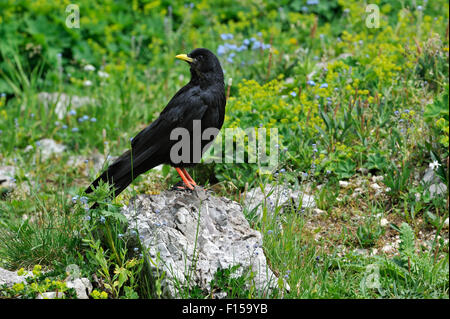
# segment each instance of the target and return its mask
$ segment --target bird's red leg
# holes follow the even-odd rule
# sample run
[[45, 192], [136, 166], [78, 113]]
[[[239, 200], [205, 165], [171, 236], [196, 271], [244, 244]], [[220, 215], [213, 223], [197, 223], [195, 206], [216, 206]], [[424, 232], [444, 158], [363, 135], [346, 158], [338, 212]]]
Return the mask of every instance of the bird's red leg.
[[189, 174], [185, 168], [183, 168], [181, 169], [187, 179], [190, 183], [191, 185], [196, 186], [197, 186], [197, 184]]
[[180, 176], [183, 182], [189, 189], [193, 190], [194, 188], [189, 181], [180, 168], [176, 167], [175, 168], [177, 172]]

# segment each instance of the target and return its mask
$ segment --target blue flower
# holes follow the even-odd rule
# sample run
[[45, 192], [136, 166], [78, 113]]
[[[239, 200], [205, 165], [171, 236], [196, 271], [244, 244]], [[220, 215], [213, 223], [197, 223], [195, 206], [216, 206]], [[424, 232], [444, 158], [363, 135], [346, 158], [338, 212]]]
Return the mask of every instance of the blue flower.
[[90, 119], [91, 122], [95, 122], [98, 120], [94, 117]]
[[297, 96], [296, 92], [292, 91], [290, 94], [291, 96], [296, 97]]
[[233, 39], [233, 35], [231, 34], [224, 34], [226, 33], [220, 35], [220, 36], [222, 40], [229, 40]]
[[280, 168], [280, 173], [282, 173], [286, 172], [286, 171], [283, 167], [281, 170]]
[[315, 86], [316, 84], [313, 80], [309, 80], [308, 79], [307, 84], [311, 86]]
[[246, 45], [242, 45], [240, 46], [236, 49], [239, 53], [240, 52], [247, 50], [247, 46]]
[[77, 132], [80, 130], [76, 127], [75, 127], [70, 130], [73, 132]]
[[229, 44], [227, 43], [223, 46], [229, 50], [234, 51], [232, 50], [237, 50], [237, 48], [238, 48], [236, 44]]
[[274, 232], [272, 230], [268, 230], [267, 234], [272, 234]]
[[73, 110], [71, 110], [67, 113], [70, 115], [76, 115], [76, 111], [72, 109]]
[[259, 41], [255, 41], [252, 46], [252, 50], [256, 50], [262, 48], [263, 43], [262, 43]]
[[217, 54], [220, 56], [224, 55], [227, 51], [227, 48], [223, 45], [219, 45], [218, 49], [217, 50]]
[[62, 129], [67, 129], [68, 127], [68, 126], [64, 124], [63, 126], [62, 124]]
[[307, 0], [306, 4], [309, 5], [317, 5], [319, 4], [319, 0]]
[[303, 178], [307, 178], [308, 177], [308, 173], [304, 172], [303, 171], [302, 176]]
[[248, 46], [250, 44], [250, 40], [248, 39], [244, 39], [243, 42], [244, 45]]
[[263, 42], [262, 47], [263, 50], [270, 49], [271, 47], [271, 45], [269, 44], [264, 44]]
[[320, 85], [320, 88], [328, 88], [328, 84], [326, 83], [324, 83]]
[[100, 221], [103, 225], [105, 222], [105, 217], [103, 216], [100, 217]]

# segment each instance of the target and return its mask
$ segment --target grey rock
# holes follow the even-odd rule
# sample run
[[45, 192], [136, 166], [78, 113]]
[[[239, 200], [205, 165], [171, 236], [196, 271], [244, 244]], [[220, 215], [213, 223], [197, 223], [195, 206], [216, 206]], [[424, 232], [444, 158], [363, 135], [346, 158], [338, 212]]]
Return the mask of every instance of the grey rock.
[[345, 188], [349, 187], [350, 183], [346, 181], [339, 181], [339, 186]]
[[54, 93], [42, 92], [38, 94], [38, 99], [49, 109], [55, 105], [55, 112], [59, 119], [62, 119], [66, 114], [69, 108], [75, 109], [88, 104], [95, 104], [95, 100], [89, 97], [85, 97], [73, 96], [63, 93], [54, 92]]
[[90, 281], [86, 278], [76, 278], [72, 280], [66, 282], [66, 287], [75, 289], [76, 293], [78, 299], [89, 299], [89, 295], [92, 291], [93, 287]]
[[259, 231], [251, 229], [243, 214], [243, 209], [239, 204], [224, 197], [216, 197], [196, 187], [193, 192], [175, 191], [167, 191], [157, 195], [140, 195], [130, 200], [129, 206], [125, 206], [122, 211], [128, 220], [128, 234], [130, 240], [138, 234], [142, 245], [146, 250], [150, 261], [151, 275], [157, 277], [166, 272], [162, 281], [163, 293], [165, 297], [179, 297], [178, 282], [184, 287], [198, 286], [204, 291], [211, 292], [210, 283], [218, 269], [240, 265], [235, 275], [240, 276], [247, 270], [251, 268], [256, 275], [252, 281], [258, 290], [267, 292], [277, 287], [277, 279], [268, 266], [262, 247], [262, 237]]
[[432, 168], [427, 168], [421, 181], [422, 185], [428, 186], [428, 189], [430, 193], [431, 198], [433, 198], [440, 195], [445, 194], [447, 190], [447, 186], [443, 183], [442, 183], [440, 178], [439, 177]]
[[31, 274], [22, 275], [24, 276], [19, 276], [16, 271], [11, 271], [1, 268], [0, 269], [0, 286], [6, 284], [7, 287], [12, 287], [14, 284], [24, 282], [22, 283], [26, 283], [26, 277], [30, 275]]
[[433, 199], [436, 195], [441, 195], [446, 193], [447, 189], [447, 187], [444, 183], [440, 182], [441, 183], [435, 184], [430, 185], [429, 189], [430, 195]]
[[440, 178], [436, 175], [435, 171], [431, 168], [427, 168], [422, 179], [422, 183], [425, 184], [436, 184], [440, 182]]
[[16, 187], [15, 178], [14, 180], [15, 172], [16, 168], [13, 166], [0, 166], [0, 186], [3, 187], [10, 189], [14, 189]]
[[[55, 154], [59, 154], [65, 151], [66, 147], [65, 145], [58, 143], [52, 139], [42, 139], [36, 142], [36, 144], [37, 150], [40, 154], [43, 160], [46, 160]], [[26, 152], [30, 151], [34, 148], [30, 145], [29, 145], [23, 150]]]
[[272, 185], [268, 184], [262, 189], [258, 187], [252, 189], [245, 194], [244, 205], [250, 212], [255, 211], [258, 216], [262, 216], [263, 206], [265, 205], [268, 211], [272, 213], [279, 207], [281, 206], [281, 213], [285, 208], [290, 207], [299, 208], [300, 204], [302, 209], [309, 208], [315, 208], [316, 206], [315, 200], [313, 196], [302, 192], [299, 190], [295, 190], [285, 185]]

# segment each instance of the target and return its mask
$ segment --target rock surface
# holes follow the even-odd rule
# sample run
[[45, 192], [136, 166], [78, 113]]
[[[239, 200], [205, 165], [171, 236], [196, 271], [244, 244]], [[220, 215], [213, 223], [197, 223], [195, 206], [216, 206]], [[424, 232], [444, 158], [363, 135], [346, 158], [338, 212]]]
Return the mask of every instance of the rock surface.
[[56, 92], [54, 93], [42, 92], [38, 94], [38, 99], [48, 108], [50, 106], [55, 105], [55, 112], [59, 119], [62, 119], [66, 114], [69, 107], [75, 109], [88, 104], [94, 104], [95, 100], [89, 97], [70, 96], [70, 95], [63, 93]]
[[259, 187], [254, 188], [247, 192], [244, 201], [245, 207], [251, 212], [256, 208], [256, 213], [260, 216], [262, 216], [264, 202], [269, 212], [274, 212], [278, 206], [282, 206], [281, 213], [286, 207], [290, 207], [294, 206], [295, 209], [299, 208], [300, 204], [302, 209], [309, 208], [315, 208], [316, 206], [315, 200], [313, 196], [303, 193], [299, 190], [295, 190], [283, 185], [271, 185], [267, 184], [263, 190]]
[[428, 186], [428, 188], [431, 198], [433, 198], [440, 195], [445, 194], [447, 190], [447, 186], [443, 183], [432, 168], [427, 168], [421, 181], [423, 185]]
[[93, 287], [90, 281], [86, 278], [76, 278], [74, 279], [66, 282], [66, 286], [69, 288], [73, 288], [76, 292], [77, 298], [80, 299], [89, 299], [89, 295], [92, 291]]
[[[40, 154], [43, 160], [47, 160], [51, 156], [54, 154], [59, 154], [65, 151], [66, 150], [66, 146], [62, 144], [58, 143], [52, 139], [42, 139], [36, 142], [36, 147]], [[30, 151], [34, 148], [30, 145], [29, 145], [23, 150], [26, 152]]]
[[225, 269], [236, 265], [240, 265], [235, 275], [238, 277], [251, 267], [255, 275], [253, 283], [259, 291], [268, 292], [273, 288], [277, 287], [277, 279], [268, 266], [262, 247], [262, 237], [259, 231], [251, 229], [248, 222], [244, 216], [242, 207], [237, 203], [223, 197], [216, 197], [197, 187], [193, 192], [181, 191], [167, 191], [157, 195], [139, 195], [131, 200], [129, 206], [125, 206], [122, 211], [128, 220], [129, 232], [131, 236], [138, 234], [141, 242], [154, 263], [150, 263], [153, 276], [159, 276], [164, 270], [165, 276], [162, 281], [163, 293], [165, 297], [179, 297], [176, 281], [183, 287], [187, 287], [189, 282], [190, 287], [198, 286], [204, 291], [211, 292], [210, 283], [218, 269]]
[[16, 168], [13, 166], [0, 166], [0, 186], [9, 189], [14, 189], [16, 185], [14, 175], [15, 177], [15, 172]]
[[5, 283], [7, 287], [12, 287], [14, 284], [24, 282], [22, 283], [26, 283], [26, 277], [30, 275], [31, 274], [22, 275], [24, 276], [19, 276], [16, 271], [11, 271], [1, 268], [0, 269], [0, 286], [5, 285]]

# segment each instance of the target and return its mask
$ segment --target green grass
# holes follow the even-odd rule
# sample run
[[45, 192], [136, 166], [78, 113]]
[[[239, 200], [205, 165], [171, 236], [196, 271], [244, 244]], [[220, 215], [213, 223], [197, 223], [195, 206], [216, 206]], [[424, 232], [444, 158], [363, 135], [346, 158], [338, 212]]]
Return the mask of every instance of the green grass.
[[[278, 128], [280, 159], [273, 174], [263, 175], [255, 164], [202, 164], [191, 171], [193, 177], [219, 194], [241, 202], [249, 189], [268, 184], [291, 185], [315, 197], [319, 212], [294, 206], [269, 215], [267, 206], [261, 219], [244, 209], [251, 226], [263, 233], [265, 254], [273, 272], [290, 284], [289, 293], [280, 288], [273, 298], [448, 298], [448, 228], [443, 227], [448, 214], [448, 126], [449, 54], [447, 1], [421, 3], [380, 1], [380, 29], [366, 28], [364, 1], [319, 1], [319, 5], [307, 5], [305, 1], [219, 1], [214, 7], [207, 1], [195, 2], [192, 8], [180, 0], [174, 3], [134, 1], [131, 6], [123, 1], [79, 1], [82, 12], [79, 30], [65, 27], [65, 6], [58, 1], [19, 1], [0, 3], [0, 166], [15, 166], [15, 190], [0, 184], [0, 266], [15, 270], [40, 264], [47, 271], [34, 278], [36, 286], [6, 291], [1, 297], [35, 297], [39, 289], [55, 288], [44, 281], [46, 277], [64, 281], [66, 265], [79, 264], [83, 275], [93, 280], [96, 291], [92, 298], [160, 298], [163, 273], [151, 279], [146, 273], [145, 251], [128, 249], [118, 208], [136, 194], [161, 192], [178, 181], [173, 171], [164, 166], [162, 173], [152, 171], [139, 178], [113, 202], [87, 217], [81, 192], [96, 176], [92, 156], [117, 156], [130, 146], [130, 138], [154, 120], [176, 91], [189, 80], [188, 68], [174, 59], [175, 54], [186, 53], [196, 47], [206, 47], [219, 54], [229, 91], [224, 127]], [[259, 298], [265, 294], [254, 290], [249, 273], [237, 279], [232, 276], [234, 269], [217, 270], [214, 286], [234, 297]], [[92, 98], [91, 102], [59, 118], [56, 112], [57, 103], [43, 104], [38, 98], [39, 92], [53, 92]], [[420, 180], [431, 163], [437, 179], [447, 186], [447, 191], [434, 197]], [[67, 146], [63, 154], [43, 159], [37, 141], [47, 137]], [[213, 296], [178, 283], [180, 297], [200, 298]], [[108, 191], [101, 189], [93, 197], [102, 200]], [[94, 72], [84, 69], [89, 63], [95, 67]], [[370, 285], [376, 276], [380, 285]], [[394, 250], [383, 250], [388, 243]], [[383, 217], [389, 223], [381, 227]], [[374, 182], [383, 190], [377, 192]]]

